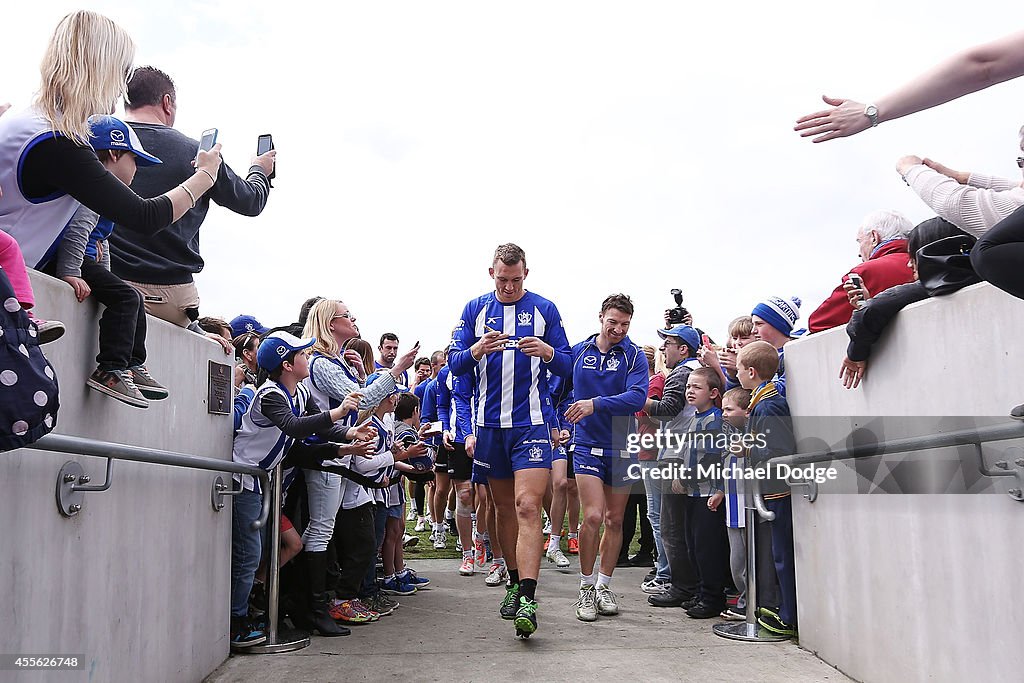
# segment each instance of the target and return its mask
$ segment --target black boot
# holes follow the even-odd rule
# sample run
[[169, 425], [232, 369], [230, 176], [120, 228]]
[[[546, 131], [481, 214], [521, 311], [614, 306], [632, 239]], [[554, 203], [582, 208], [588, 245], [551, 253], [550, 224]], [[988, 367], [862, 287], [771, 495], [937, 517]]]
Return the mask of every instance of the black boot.
[[325, 590], [327, 562], [327, 552], [305, 552], [306, 560], [309, 573], [309, 580], [311, 592], [311, 609], [314, 630], [324, 637], [331, 637], [349, 635], [350, 629], [338, 625], [330, 615], [329, 610], [328, 594]]

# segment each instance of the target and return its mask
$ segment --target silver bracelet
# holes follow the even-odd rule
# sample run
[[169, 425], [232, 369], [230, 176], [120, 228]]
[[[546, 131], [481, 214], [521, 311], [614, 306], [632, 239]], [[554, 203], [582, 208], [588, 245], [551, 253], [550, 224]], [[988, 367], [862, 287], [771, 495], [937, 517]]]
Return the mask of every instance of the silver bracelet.
[[196, 204], [196, 199], [193, 193], [185, 184], [181, 184], [180, 186], [187, 194], [190, 198], [192, 203], [192, 208], [195, 208]]
[[198, 168], [197, 171], [200, 171], [206, 173], [209, 177], [212, 183], [216, 184], [216, 179], [211, 172], [204, 168]]

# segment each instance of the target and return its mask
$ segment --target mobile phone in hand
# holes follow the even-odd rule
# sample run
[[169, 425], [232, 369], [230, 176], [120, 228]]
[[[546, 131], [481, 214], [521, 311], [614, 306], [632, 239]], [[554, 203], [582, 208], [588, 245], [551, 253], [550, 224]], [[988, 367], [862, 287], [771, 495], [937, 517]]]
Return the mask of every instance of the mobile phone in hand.
[[[263, 134], [258, 137], [256, 156], [260, 156], [274, 149], [273, 139], [271, 134]], [[268, 177], [268, 180], [273, 180], [276, 176], [276, 163], [271, 173]]]
[[[201, 137], [199, 145], [199, 151], [209, 151], [216, 143], [218, 133], [218, 129], [212, 128], [204, 131]], [[198, 159], [198, 151], [197, 153], [196, 159]]]

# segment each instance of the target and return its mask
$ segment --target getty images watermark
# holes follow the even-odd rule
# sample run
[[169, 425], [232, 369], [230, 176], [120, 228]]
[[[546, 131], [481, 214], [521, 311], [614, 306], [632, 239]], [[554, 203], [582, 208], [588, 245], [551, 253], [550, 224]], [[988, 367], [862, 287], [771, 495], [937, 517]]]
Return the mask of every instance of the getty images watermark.
[[[651, 433], [630, 433], [626, 435], [626, 451], [632, 455], [645, 451], [655, 451], [667, 455], [669, 459], [659, 461], [656, 467], [645, 467], [639, 463], [631, 463], [626, 471], [630, 479], [718, 481], [737, 480], [792, 480], [813, 481], [820, 484], [839, 479], [836, 467], [815, 465], [798, 466], [772, 463], [771, 469], [747, 463], [747, 454], [768, 448], [767, 434], [719, 431], [697, 432], [679, 432], [659, 429]], [[686, 465], [689, 453], [704, 454], [722, 452], [723, 458], [714, 460], [700, 459], [695, 466]], [[723, 460], [729, 454], [739, 456], [727, 465]]]

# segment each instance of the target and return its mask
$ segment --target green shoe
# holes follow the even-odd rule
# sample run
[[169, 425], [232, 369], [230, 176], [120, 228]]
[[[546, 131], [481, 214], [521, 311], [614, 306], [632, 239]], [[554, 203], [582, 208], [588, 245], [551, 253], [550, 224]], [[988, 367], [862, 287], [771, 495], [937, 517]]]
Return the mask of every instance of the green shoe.
[[796, 627], [783, 621], [775, 613], [770, 612], [758, 618], [758, 625], [770, 632], [780, 635], [790, 637], [795, 637], [797, 632]]
[[507, 620], [515, 619], [517, 614], [519, 599], [519, 584], [507, 585], [506, 594], [500, 605], [499, 610], [500, 617]]
[[515, 615], [516, 636], [523, 638], [529, 638], [537, 629], [537, 620], [535, 614], [539, 603], [524, 596], [519, 598], [519, 607]]

